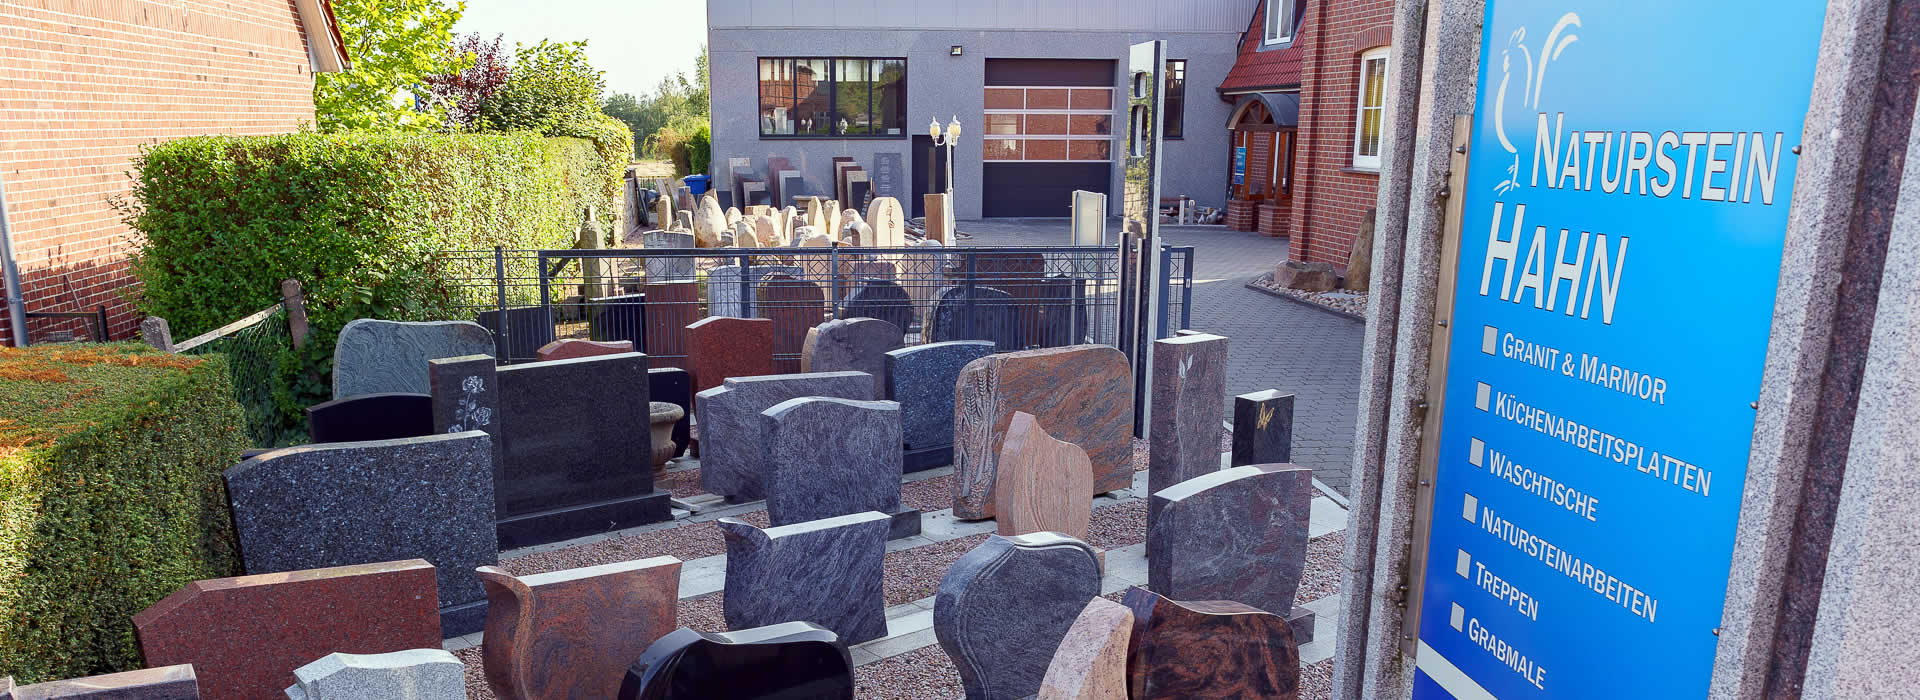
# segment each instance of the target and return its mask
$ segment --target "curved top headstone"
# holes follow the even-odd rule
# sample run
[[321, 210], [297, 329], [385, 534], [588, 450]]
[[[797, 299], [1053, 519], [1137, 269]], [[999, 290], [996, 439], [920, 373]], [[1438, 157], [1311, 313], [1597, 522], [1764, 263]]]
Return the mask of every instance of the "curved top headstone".
[[359, 318], [348, 323], [338, 335], [334, 354], [333, 397], [337, 399], [363, 394], [404, 392], [409, 393], [429, 393], [427, 360], [472, 355], [495, 355], [496, 349], [494, 337], [485, 327], [470, 321], [402, 322]]
[[995, 535], [956, 561], [944, 576], [936, 594], [933, 626], [941, 647], [955, 663], [969, 699], [1025, 698], [1038, 692], [1052, 654], [1088, 602], [1100, 595], [1101, 572], [1094, 551], [1085, 543], [1062, 534], [1046, 532], [1006, 537]]
[[1155, 592], [1180, 600], [1232, 600], [1284, 616], [1290, 613], [1304, 568], [1313, 488], [1311, 469], [1285, 464], [1240, 466], [1195, 477], [1151, 494], [1148, 506], [1148, 537], [1149, 585]]

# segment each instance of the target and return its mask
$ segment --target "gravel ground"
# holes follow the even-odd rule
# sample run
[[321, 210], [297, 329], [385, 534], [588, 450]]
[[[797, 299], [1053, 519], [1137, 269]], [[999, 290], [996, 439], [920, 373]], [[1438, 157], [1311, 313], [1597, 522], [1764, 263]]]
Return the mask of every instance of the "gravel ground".
[[901, 500], [904, 507], [918, 509], [925, 513], [951, 508], [954, 500], [954, 477], [950, 474], [902, 484]]
[[670, 472], [656, 480], [656, 487], [668, 491], [673, 498], [687, 499], [704, 493], [699, 480], [700, 473], [698, 468], [680, 471]]
[[1331, 686], [1334, 660], [1329, 658], [1306, 666], [1302, 669], [1298, 697], [1302, 700], [1324, 700], [1331, 697]]
[[963, 693], [961, 681], [950, 659], [937, 644], [855, 669], [856, 697], [862, 700], [928, 700], [960, 697]]
[[934, 595], [948, 568], [956, 561], [988, 538], [988, 534], [979, 534], [915, 548], [888, 553], [885, 562], [885, 604], [890, 606], [917, 600]]
[[1131, 501], [1126, 503], [1104, 506], [1094, 510], [1089, 528], [1087, 543], [1102, 550], [1118, 548], [1145, 541], [1146, 533], [1146, 501]]
[[1330, 292], [1312, 292], [1281, 287], [1273, 283], [1270, 275], [1257, 279], [1254, 283], [1263, 288], [1311, 303], [1359, 316], [1364, 319], [1367, 315], [1368, 294], [1364, 292], [1353, 292], [1345, 290], [1337, 290]]
[[1343, 530], [1329, 533], [1310, 541], [1307, 548], [1306, 563], [1300, 586], [1296, 595], [1295, 604], [1299, 605], [1314, 601], [1339, 592], [1342, 575], [1342, 559], [1345, 542]]
[[[519, 576], [614, 563], [659, 556], [674, 556], [684, 561], [726, 553], [724, 539], [715, 522], [705, 521], [681, 526], [613, 538], [571, 547], [512, 558], [502, 562], [501, 567], [514, 575]], [[739, 518], [763, 528], [768, 526], [768, 514], [763, 510], [742, 514]]]

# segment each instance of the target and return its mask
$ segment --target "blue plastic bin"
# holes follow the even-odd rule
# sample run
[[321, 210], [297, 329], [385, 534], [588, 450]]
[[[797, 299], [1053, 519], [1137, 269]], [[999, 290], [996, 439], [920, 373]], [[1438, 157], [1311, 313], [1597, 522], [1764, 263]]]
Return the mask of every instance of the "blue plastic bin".
[[703, 194], [709, 189], [710, 181], [710, 176], [702, 174], [700, 175], [694, 175], [684, 178], [684, 182], [694, 196], [698, 196]]

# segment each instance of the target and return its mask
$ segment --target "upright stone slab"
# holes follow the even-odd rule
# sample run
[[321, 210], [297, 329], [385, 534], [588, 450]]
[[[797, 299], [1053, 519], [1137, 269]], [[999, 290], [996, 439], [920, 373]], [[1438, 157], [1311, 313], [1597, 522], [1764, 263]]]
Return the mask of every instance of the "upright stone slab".
[[817, 698], [821, 700], [853, 700], [854, 692], [853, 664], [847, 648], [832, 631], [806, 622], [792, 622], [722, 633], [708, 633], [682, 628], [654, 643], [627, 671], [618, 700], [705, 700], [716, 697], [737, 700], [777, 700], [791, 698]]
[[186, 664], [180, 664], [19, 686], [14, 686], [11, 677], [0, 677], [0, 700], [197, 700], [201, 697], [194, 668]]
[[334, 354], [333, 395], [335, 399], [374, 393], [425, 393], [427, 389], [426, 363], [430, 359], [480, 354], [493, 355], [496, 351], [495, 338], [485, 328], [476, 323], [461, 321], [431, 322], [399, 322], [359, 318], [348, 323], [339, 333]]
[[504, 451], [500, 438], [497, 362], [493, 357], [484, 354], [429, 360], [432, 431], [436, 433], [458, 433], [475, 430], [487, 433], [490, 440], [489, 454], [496, 484], [501, 475]]
[[884, 556], [890, 517], [883, 513], [867, 512], [761, 530], [733, 517], [717, 521], [726, 541], [727, 553], [723, 600], [725, 624], [732, 630], [796, 621], [809, 622], [832, 631], [849, 645], [885, 637]]
[[191, 663], [198, 679], [201, 697], [210, 700], [254, 700], [280, 695], [298, 667], [337, 651], [371, 654], [441, 646], [434, 567], [423, 560], [412, 560], [195, 581], [135, 615], [132, 621], [144, 661], [150, 667]]
[[647, 304], [645, 316], [644, 346], [647, 350], [651, 367], [686, 367], [689, 350], [686, 326], [699, 319], [699, 288], [697, 283], [689, 281], [663, 284], [647, 284], [643, 286]]
[[904, 331], [912, 326], [915, 315], [914, 303], [907, 291], [891, 279], [869, 279], [858, 280], [843, 305], [843, 315], [848, 318], [860, 317], [877, 319], [891, 324]]
[[1295, 627], [1294, 638], [1303, 643], [1311, 641], [1311, 613], [1294, 605], [1306, 554], [1313, 487], [1311, 469], [1281, 464], [1236, 467], [1199, 476], [1150, 495], [1147, 549], [1150, 587], [1157, 593], [1179, 600], [1233, 600], [1286, 617]]
[[1055, 533], [1039, 533], [1010, 537], [994, 536], [959, 559], [944, 575], [936, 595], [933, 626], [940, 645], [957, 668], [969, 700], [1025, 698], [1038, 692], [1052, 655], [1088, 601], [1100, 596], [1101, 572], [1094, 553], [1084, 542]]
[[874, 395], [878, 396], [885, 391], [886, 353], [903, 347], [903, 333], [899, 326], [873, 318], [848, 318], [823, 322], [809, 332], [802, 348], [801, 363], [803, 372], [861, 371], [873, 375], [875, 379]]
[[1084, 345], [989, 355], [967, 365], [957, 381], [955, 412], [955, 516], [965, 519], [992, 518], [998, 460], [1014, 411], [1032, 414], [1054, 438], [1081, 446], [1092, 461], [1094, 494], [1130, 487], [1132, 482], [1131, 437], [1133, 414], [1133, 379], [1124, 354], [1108, 345]]
[[1021, 343], [1013, 295], [994, 287], [978, 286], [970, 287], [958, 286], [944, 288], [939, 293], [929, 314], [928, 329], [925, 335], [936, 342], [960, 340], [985, 340], [993, 342], [1002, 352], [1025, 349]]
[[770, 523], [779, 526], [868, 511], [888, 513], [893, 519], [889, 540], [920, 533], [920, 510], [901, 507], [900, 413], [898, 404], [890, 401], [862, 401], [802, 396], [783, 402], [763, 411], [765, 486]]
[[726, 378], [775, 374], [773, 351], [774, 322], [769, 319], [711, 316], [689, 325], [687, 330], [690, 341], [690, 363], [696, 392], [720, 386]]
[[774, 375], [728, 379], [720, 386], [699, 393], [696, 398], [699, 423], [702, 427], [701, 482], [705, 491], [740, 502], [765, 498], [763, 477], [766, 472], [763, 448], [766, 441], [762, 412], [782, 402], [799, 397], [839, 398], [864, 401], [874, 399], [871, 376], [861, 372], [822, 373]]
[[875, 241], [868, 247], [903, 247], [905, 243], [905, 226], [907, 217], [901, 203], [893, 196], [881, 196], [876, 198], [868, 206], [865, 220], [874, 232]]
[[672, 434], [676, 457], [684, 454], [691, 443], [690, 425], [694, 413], [692, 379], [688, 370], [677, 368], [657, 368], [648, 370], [649, 401], [671, 403], [682, 408], [683, 416], [675, 425]]
[[1228, 356], [1228, 339], [1217, 335], [1191, 334], [1154, 341], [1149, 464], [1149, 492], [1156, 492], [1186, 480], [1220, 470], [1219, 447]]
[[901, 411], [904, 460], [902, 468], [910, 472], [951, 464], [954, 427], [955, 385], [962, 369], [970, 362], [994, 353], [994, 343], [987, 341], [951, 341], [908, 347], [886, 353], [887, 387], [884, 398], [897, 402]]
[[575, 339], [562, 339], [550, 343], [538, 349], [535, 354], [538, 361], [546, 361], [610, 355], [635, 352], [635, 348], [630, 340], [602, 341]]
[[538, 349], [555, 339], [554, 308], [538, 306], [521, 306], [504, 309], [483, 311], [475, 315], [474, 321], [494, 335], [497, 356], [505, 360], [516, 361], [532, 361]]
[[1008, 536], [1041, 532], [1056, 532], [1078, 539], [1086, 539], [1091, 516], [1092, 465], [1085, 451], [1076, 445], [1051, 438], [1033, 416], [1023, 412], [1015, 412], [1009, 426], [999, 458], [996, 481], [996, 527], [999, 534]]
[[618, 693], [625, 669], [653, 643], [675, 629], [681, 560], [665, 556], [639, 560], [518, 577], [491, 566], [479, 570], [490, 604], [482, 659], [488, 683], [496, 696], [504, 700], [539, 700], [573, 698], [609, 698]]
[[[742, 303], [741, 267], [737, 265], [723, 265], [708, 270], [707, 296], [709, 316], [750, 317], [756, 316], [752, 305]], [[749, 268], [750, 278], [746, 286], [746, 299], [750, 301], [756, 298], [754, 291], [767, 276], [777, 273], [798, 277], [803, 268], [789, 265], [755, 265]]]
[[285, 690], [288, 700], [364, 700], [374, 698], [389, 698], [399, 700], [466, 700], [464, 664], [450, 652], [436, 648], [409, 650], [379, 654], [334, 653], [294, 670], [295, 684]]
[[499, 560], [493, 528], [494, 496], [490, 436], [476, 430], [459, 433], [386, 441], [313, 445], [274, 450], [249, 459], [224, 472], [236, 535], [247, 574], [265, 574], [419, 558], [436, 565], [442, 629], [456, 635], [478, 631], [484, 618], [484, 596], [472, 569]]
[[946, 216], [949, 206], [950, 195], [943, 193], [930, 193], [923, 195], [925, 231], [925, 239], [938, 241], [943, 244], [951, 244], [953, 240], [952, 222]]
[[1036, 700], [1126, 700], [1126, 660], [1134, 617], [1129, 607], [1101, 598], [1094, 598], [1080, 613], [1055, 651], [1046, 671]]
[[1049, 286], [1045, 279], [1047, 266], [1046, 255], [1039, 252], [1017, 252], [989, 253], [975, 255], [974, 272], [994, 287], [1009, 293], [1013, 299], [1014, 325], [1017, 334], [1012, 348], [1028, 348], [1041, 346], [1044, 335], [1041, 316], [1042, 308], [1048, 304], [1047, 295]]
[[647, 298], [646, 294], [630, 294], [592, 299], [588, 303], [589, 339], [599, 342], [617, 342], [624, 341], [630, 343], [633, 351], [646, 352]]
[[333, 400], [312, 406], [306, 410], [311, 441], [315, 443], [346, 442], [397, 439], [429, 435], [433, 433], [432, 406], [431, 395], [424, 393], [381, 393], [362, 395]]
[[671, 519], [667, 493], [653, 488], [648, 412], [610, 408], [649, 405], [648, 356], [634, 353], [509, 366], [498, 370], [502, 467], [495, 481], [497, 527], [501, 548], [512, 548], [562, 540]]
[[1233, 601], [1202, 601], [1178, 602], [1135, 586], [1126, 592], [1122, 602], [1135, 614], [1127, 664], [1129, 697], [1138, 700], [1183, 700], [1193, 698], [1262, 698], [1297, 700], [1300, 670], [1298, 650], [1287, 624], [1277, 616]]
[[1294, 394], [1281, 394], [1278, 390], [1268, 390], [1235, 396], [1230, 465], [1235, 467], [1253, 464], [1275, 464], [1290, 463]]
[[802, 345], [808, 331], [825, 320], [829, 312], [825, 290], [815, 282], [798, 279], [788, 274], [776, 273], [767, 276], [757, 292], [756, 314], [774, 321], [774, 351], [777, 371], [792, 373], [800, 371], [800, 354]]

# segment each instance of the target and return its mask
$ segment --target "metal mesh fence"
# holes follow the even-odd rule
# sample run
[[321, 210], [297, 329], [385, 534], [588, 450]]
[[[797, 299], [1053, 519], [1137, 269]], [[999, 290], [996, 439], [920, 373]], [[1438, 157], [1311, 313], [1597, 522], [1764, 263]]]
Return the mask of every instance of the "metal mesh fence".
[[221, 354], [226, 356], [237, 400], [245, 412], [247, 432], [256, 447], [272, 447], [299, 444], [306, 441], [304, 430], [286, 425], [276, 402], [275, 389], [288, 381], [279, 365], [291, 347], [291, 339], [286, 311], [282, 307], [254, 323], [183, 351], [189, 355]]

